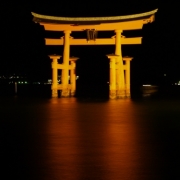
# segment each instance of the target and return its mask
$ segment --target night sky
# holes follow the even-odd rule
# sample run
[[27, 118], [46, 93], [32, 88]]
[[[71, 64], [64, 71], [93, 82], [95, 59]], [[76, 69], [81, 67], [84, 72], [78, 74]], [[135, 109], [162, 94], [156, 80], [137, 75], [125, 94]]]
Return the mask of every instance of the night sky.
[[[124, 45], [122, 48], [123, 56], [132, 56], [134, 58], [131, 64], [131, 83], [157, 83], [161, 81], [165, 78], [174, 81], [180, 80], [180, 76], [179, 43], [180, 39], [179, 32], [179, 20], [178, 1], [175, 5], [171, 1], [160, 3], [162, 2], [143, 1], [145, 2], [136, 4], [135, 1], [121, 1], [113, 0], [100, 3], [94, 0], [82, 2], [83, 1], [69, 1], [67, 0], [64, 2], [49, 1], [49, 3], [41, 2], [22, 3], [12, 2], [5, 2], [1, 8], [1, 46], [0, 71], [0, 75], [19, 74], [25, 74], [31, 78], [47, 79], [51, 77], [51, 62], [48, 56], [50, 54], [58, 54], [62, 55], [63, 51], [63, 47], [61, 46], [52, 47], [45, 46], [44, 37], [58, 37], [62, 36], [62, 32], [50, 33], [52, 32], [45, 32], [43, 28], [33, 22], [31, 12], [49, 15], [78, 17], [79, 16], [107, 16], [122, 15], [146, 12], [157, 8], [159, 9], [155, 16], [155, 22], [145, 25], [142, 30], [127, 32], [129, 31], [122, 32], [126, 37], [137, 36], [143, 36], [142, 45]], [[95, 79], [104, 79], [104, 82], [108, 77], [108, 60], [105, 55], [114, 53], [115, 46], [71, 46], [71, 56], [81, 57], [77, 64], [77, 74], [92, 81]], [[98, 32], [98, 37], [111, 37], [115, 32]], [[71, 35], [75, 38], [83, 35], [86, 39], [86, 34], [71, 33]]]

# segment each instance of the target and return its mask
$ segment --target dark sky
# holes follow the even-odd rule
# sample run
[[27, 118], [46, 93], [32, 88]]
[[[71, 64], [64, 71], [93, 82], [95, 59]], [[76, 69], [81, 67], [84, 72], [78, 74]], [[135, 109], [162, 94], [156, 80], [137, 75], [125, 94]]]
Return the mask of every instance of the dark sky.
[[[122, 33], [126, 36], [143, 36], [143, 41], [142, 45], [135, 45], [137, 46], [127, 45], [122, 47], [123, 55], [133, 56], [134, 58], [131, 64], [132, 66], [132, 82], [154, 82], [162, 78], [166, 73], [168, 78], [175, 80], [180, 78], [179, 43], [180, 39], [179, 34], [179, 20], [178, 3], [167, 2], [147, 1], [138, 4], [131, 0], [121, 1], [113, 0], [100, 3], [96, 0], [86, 1], [70, 1], [66, 0], [65, 2], [49, 1], [49, 3], [42, 2], [31, 2], [27, 3], [7, 2], [1, 6], [1, 43], [0, 74], [4, 74], [19, 73], [34, 77], [47, 78], [51, 76], [50, 59], [49, 61], [48, 55], [53, 53], [62, 54], [63, 50], [62, 47], [47, 47], [44, 43], [44, 37], [50, 35], [46, 32], [37, 24], [32, 21], [31, 11], [44, 14], [50, 15], [69, 16], [73, 17], [78, 16], [106, 16], [121, 15], [145, 12], [157, 8], [159, 9], [154, 22], [151, 24], [145, 25], [141, 31], [126, 32]], [[102, 64], [102, 72], [96, 75], [97, 77], [108, 71], [108, 61], [105, 55], [110, 53], [114, 53], [114, 46], [103, 46], [83, 47], [71, 47], [71, 56], [78, 56], [80, 59], [77, 65], [77, 74], [85, 75], [85, 71], [92, 75], [92, 72], [96, 73]], [[110, 34], [103, 34], [99, 31], [99, 36], [106, 36]], [[55, 33], [54, 35], [60, 36], [61, 34]]]

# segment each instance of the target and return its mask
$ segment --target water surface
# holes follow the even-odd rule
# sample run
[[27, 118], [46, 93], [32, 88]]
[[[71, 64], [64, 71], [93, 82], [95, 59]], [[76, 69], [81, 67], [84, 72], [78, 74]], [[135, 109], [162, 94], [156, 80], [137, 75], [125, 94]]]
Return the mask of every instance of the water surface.
[[129, 99], [121, 100], [98, 100], [69, 98], [49, 99], [36, 98], [8, 97], [4, 98], [0, 97], [0, 122], [2, 159], [1, 163], [3, 166], [2, 170], [4, 179], [61, 180], [115, 180], [119, 179], [126, 180], [143, 180], [180, 179], [180, 157], [180, 100], [176, 99], [145, 99], [133, 100]]

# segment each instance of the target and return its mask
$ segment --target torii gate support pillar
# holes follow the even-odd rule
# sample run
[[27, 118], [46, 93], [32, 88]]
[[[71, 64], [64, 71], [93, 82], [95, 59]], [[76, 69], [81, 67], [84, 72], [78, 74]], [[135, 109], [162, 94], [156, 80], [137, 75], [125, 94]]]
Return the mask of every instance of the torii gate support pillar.
[[52, 65], [51, 63], [52, 71], [52, 83], [51, 87], [52, 93], [52, 97], [58, 97], [58, 59], [59, 59], [62, 57], [58, 55], [50, 55], [51, 56], [49, 56], [51, 60], [52, 58]]

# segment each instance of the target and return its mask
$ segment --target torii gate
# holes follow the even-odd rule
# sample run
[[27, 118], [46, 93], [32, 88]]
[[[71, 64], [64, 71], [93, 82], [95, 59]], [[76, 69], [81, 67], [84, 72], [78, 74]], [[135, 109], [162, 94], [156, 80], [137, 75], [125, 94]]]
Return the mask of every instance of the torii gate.
[[[62, 56], [54, 55], [49, 55], [52, 60], [52, 97], [58, 97], [58, 90], [62, 90], [60, 95], [63, 97], [69, 97], [75, 95], [76, 87], [76, 77], [75, 73], [76, 63], [77, 57], [69, 57], [70, 51], [70, 45], [115, 45], [115, 53], [106, 56], [110, 59], [110, 91], [109, 95], [110, 99], [130, 97], [130, 62], [132, 59], [132, 57], [122, 57], [121, 45], [126, 44], [141, 44], [142, 40], [142, 37], [125, 38], [122, 34], [123, 30], [133, 30], [142, 29], [143, 25], [154, 21], [154, 16], [158, 9], [148, 12], [137, 14], [121, 16], [103, 17], [59, 17], [42, 15], [32, 12], [33, 17], [34, 15], [33, 21], [39, 23], [44, 26], [45, 30], [50, 31], [64, 31], [64, 36], [59, 39], [51, 39], [45, 38], [46, 45], [64, 45], [63, 60], [63, 64], [58, 64], [58, 60]], [[96, 38], [96, 31], [115, 31], [115, 36], [108, 38]], [[72, 31], [87, 31], [87, 39], [75, 39], [72, 37], [70, 35]], [[59, 85], [57, 81], [58, 77], [58, 69], [62, 69], [62, 83]], [[69, 69], [70, 71], [70, 85], [69, 82]], [[124, 66], [123, 61], [126, 61]]]

